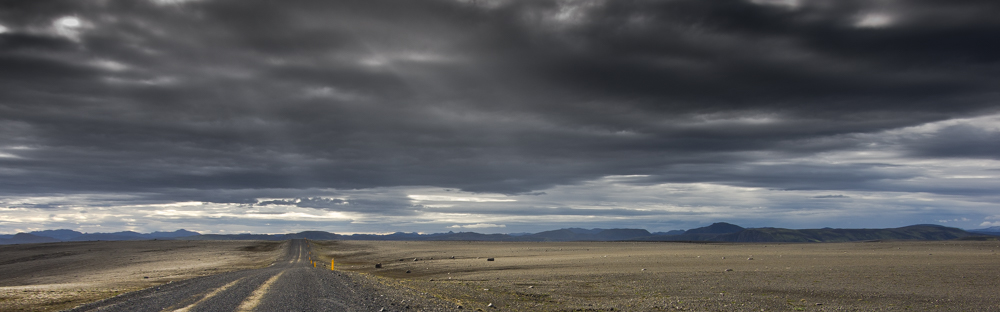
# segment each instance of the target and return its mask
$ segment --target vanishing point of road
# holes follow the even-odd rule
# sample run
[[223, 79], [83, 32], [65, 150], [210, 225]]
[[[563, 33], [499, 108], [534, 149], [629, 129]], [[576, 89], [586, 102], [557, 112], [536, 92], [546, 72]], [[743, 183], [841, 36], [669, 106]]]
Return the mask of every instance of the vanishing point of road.
[[[291, 240], [287, 246], [286, 254], [272, 265], [265, 268], [232, 272], [171, 283], [80, 306], [68, 311], [120, 311], [124, 312], [159, 311], [193, 312], [204, 311], [398, 311], [411, 310], [406, 300], [399, 300], [398, 296], [387, 296], [373, 293], [370, 289], [366, 290], [344, 274], [326, 269], [315, 268], [309, 261], [309, 244], [304, 240]], [[413, 310], [438, 311], [442, 308], [414, 307]]]

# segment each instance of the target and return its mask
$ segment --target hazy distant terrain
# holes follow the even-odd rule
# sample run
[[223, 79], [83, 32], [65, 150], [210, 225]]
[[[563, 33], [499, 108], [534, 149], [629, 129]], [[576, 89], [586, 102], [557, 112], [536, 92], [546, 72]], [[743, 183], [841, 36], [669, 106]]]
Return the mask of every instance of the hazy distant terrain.
[[134, 232], [98, 233], [85, 233], [69, 230], [50, 230], [10, 235], [0, 235], [0, 244], [14, 244], [71, 241], [174, 239], [193, 240], [277, 240], [298, 239], [329, 240], [397, 240], [419, 241], [423, 240], [440, 241], [583, 241], [705, 241], [728, 242], [840, 242], [874, 240], [945, 240], [976, 236], [1000, 236], [1000, 227], [966, 231], [961, 229], [934, 225], [917, 225], [887, 229], [834, 229], [830, 228], [797, 230], [777, 228], [744, 228], [737, 225], [720, 222], [707, 226], [684, 231], [680, 230], [652, 233], [643, 229], [593, 229], [571, 228], [533, 233], [503, 234], [484, 234], [471, 232], [422, 234], [401, 232], [384, 235], [362, 234], [343, 235], [321, 231], [310, 231], [288, 234], [203, 234], [182, 229], [172, 232], [157, 232], [145, 234]]

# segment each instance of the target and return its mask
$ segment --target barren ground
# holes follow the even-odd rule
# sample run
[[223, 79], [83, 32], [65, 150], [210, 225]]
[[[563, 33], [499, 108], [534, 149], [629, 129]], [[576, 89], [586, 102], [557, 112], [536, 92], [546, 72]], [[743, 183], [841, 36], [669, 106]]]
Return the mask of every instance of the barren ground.
[[110, 297], [120, 294], [179, 280], [237, 270], [268, 266], [281, 252], [281, 242], [233, 241], [115, 241], [111, 242], [84, 242], [8, 245], [0, 245], [0, 311], [56, 311], [71, 308], [80, 304]]
[[[476, 242], [315, 241], [313, 254], [325, 265], [334, 256], [338, 270], [385, 289], [404, 289], [441, 298], [467, 310], [528, 311], [882, 311], [924, 310], [955, 311], [1000, 311], [1000, 244], [996, 241], [884, 242], [801, 244], [739, 244], [592, 242], [531, 243]], [[92, 242], [12, 245], [0, 246], [0, 311], [52, 311], [168, 282], [222, 272], [267, 266], [280, 254], [281, 243], [249, 241], [144, 241], [136, 242]]]
[[[633, 242], [562, 242], [558, 243], [341, 241], [316, 243], [326, 246], [325, 256], [336, 258], [337, 269], [373, 275], [383, 283], [425, 292], [470, 309], [513, 311], [763, 311], [893, 311], [916, 310], [959, 311], [1000, 311], [1000, 243], [995, 241], [874, 242], [799, 244], [726, 244]], [[382, 269], [375, 269], [375, 263], [383, 263]]]

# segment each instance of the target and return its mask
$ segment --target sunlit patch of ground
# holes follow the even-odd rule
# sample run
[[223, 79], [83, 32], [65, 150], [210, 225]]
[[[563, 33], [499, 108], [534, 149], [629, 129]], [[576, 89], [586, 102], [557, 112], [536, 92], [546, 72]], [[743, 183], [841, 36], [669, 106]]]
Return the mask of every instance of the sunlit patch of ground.
[[267, 266], [280, 254], [280, 242], [237, 241], [116, 241], [112, 242], [88, 242], [6, 245], [0, 246], [0, 311], [57, 311], [124, 293], [179, 280], [237, 270]]

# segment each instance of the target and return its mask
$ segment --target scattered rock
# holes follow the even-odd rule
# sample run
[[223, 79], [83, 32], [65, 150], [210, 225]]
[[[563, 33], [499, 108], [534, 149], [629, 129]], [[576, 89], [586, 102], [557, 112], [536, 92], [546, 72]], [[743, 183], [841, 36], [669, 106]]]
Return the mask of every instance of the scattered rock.
[[415, 261], [413, 262], [419, 261], [417, 260], [419, 259], [415, 258], [411, 261]]
[[375, 268], [382, 268], [382, 264], [381, 263], [377, 263], [375, 266]]
[[724, 272], [731, 272], [734, 270], [730, 268], [728, 268], [724, 270], [726, 271]]
[[528, 286], [529, 289], [534, 288], [534, 286]]
[[748, 260], [755, 260], [751, 257], [750, 257], [748, 258], [746, 259]]
[[644, 268], [642, 268], [641, 271], [646, 271], [646, 269]]
[[408, 270], [404, 273], [411, 273], [411, 270]]
[[490, 303], [486, 306], [489, 307], [494, 307], [494, 304]]

